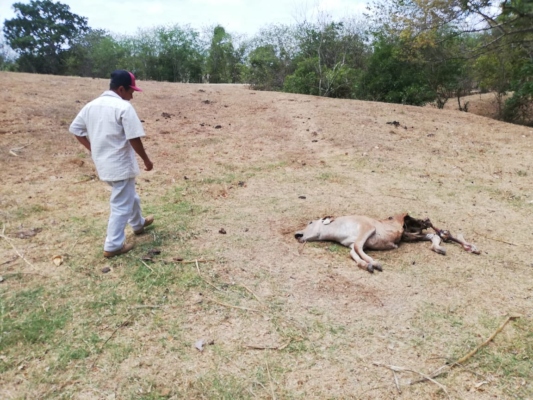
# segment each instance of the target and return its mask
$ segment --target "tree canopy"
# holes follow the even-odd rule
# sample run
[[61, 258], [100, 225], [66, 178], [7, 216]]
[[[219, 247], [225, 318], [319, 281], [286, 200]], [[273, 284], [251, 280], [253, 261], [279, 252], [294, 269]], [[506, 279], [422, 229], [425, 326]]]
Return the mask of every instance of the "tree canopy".
[[69, 48], [73, 40], [80, 34], [88, 31], [87, 19], [70, 12], [70, 6], [49, 0], [31, 0], [29, 4], [19, 3], [14, 3], [13, 8], [16, 14], [15, 18], [4, 21], [3, 32], [10, 46], [20, 55], [19, 62], [20, 66], [23, 71], [54, 74], [62, 72], [63, 65], [63, 55]]

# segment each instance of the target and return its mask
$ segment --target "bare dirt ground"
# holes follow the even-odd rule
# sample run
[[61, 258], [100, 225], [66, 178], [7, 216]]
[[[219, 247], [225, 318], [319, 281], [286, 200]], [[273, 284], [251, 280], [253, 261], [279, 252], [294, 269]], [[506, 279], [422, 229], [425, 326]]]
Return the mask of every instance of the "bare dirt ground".
[[[145, 399], [175, 398], [368, 399], [457, 399], [533, 398], [533, 260], [530, 242], [533, 238], [533, 130], [462, 112], [249, 90], [246, 86], [198, 85], [138, 82], [143, 89], [132, 101], [146, 129], [145, 145], [155, 165], [153, 172], [143, 172], [137, 181], [145, 211], [156, 215], [155, 226], [142, 236], [127, 235], [137, 246], [129, 255], [106, 261], [101, 255], [108, 213], [109, 188], [97, 180], [91, 158], [68, 132], [68, 125], [82, 106], [107, 88], [108, 80], [0, 73], [0, 217], [4, 228], [0, 242], [0, 390], [2, 398]], [[478, 257], [448, 243], [446, 257], [430, 252], [428, 243], [406, 243], [393, 251], [368, 253], [383, 263], [385, 272], [370, 274], [356, 267], [346, 248], [330, 243], [298, 244], [292, 235], [310, 220], [327, 215], [365, 214], [379, 219], [405, 211], [418, 218], [429, 217], [437, 226], [462, 234], [483, 251]], [[509, 315], [519, 315], [468, 361], [429, 382], [409, 384], [464, 355], [485, 341]], [[375, 364], [393, 365], [418, 372], [396, 371]], [[201, 338], [207, 343], [201, 353], [194, 345]]]

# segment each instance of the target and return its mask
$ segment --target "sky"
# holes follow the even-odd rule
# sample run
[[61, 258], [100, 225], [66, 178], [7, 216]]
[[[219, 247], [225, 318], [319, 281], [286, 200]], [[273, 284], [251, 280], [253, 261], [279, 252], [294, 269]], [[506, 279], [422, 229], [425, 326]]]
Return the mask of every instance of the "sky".
[[[148, 28], [161, 25], [178, 24], [182, 26], [189, 25], [196, 30], [220, 24], [230, 33], [239, 33], [252, 36], [270, 24], [293, 24], [304, 19], [315, 21], [318, 12], [329, 15], [335, 20], [354, 15], [361, 15], [365, 8], [367, 0], [176, 0], [60, 0], [61, 3], [69, 5], [72, 13], [88, 18], [88, 24], [91, 28], [104, 29], [117, 34], [133, 34], [140, 28]], [[29, 3], [29, 0], [0, 0], [0, 25], [3, 25], [4, 20], [13, 18], [15, 14], [11, 5], [16, 2]]]

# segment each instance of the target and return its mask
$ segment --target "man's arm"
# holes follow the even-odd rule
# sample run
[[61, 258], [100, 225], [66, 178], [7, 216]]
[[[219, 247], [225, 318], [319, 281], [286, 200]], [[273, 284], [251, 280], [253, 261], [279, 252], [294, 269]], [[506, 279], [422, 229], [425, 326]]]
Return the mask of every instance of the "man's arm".
[[136, 153], [140, 156], [143, 161], [145, 165], [145, 171], [149, 171], [153, 169], [153, 164], [146, 153], [142, 142], [140, 137], [138, 138], [130, 139], [129, 141]]
[[75, 135], [76, 139], [85, 147], [90, 151], [91, 151], [91, 145], [87, 137], [83, 136], [79, 136]]

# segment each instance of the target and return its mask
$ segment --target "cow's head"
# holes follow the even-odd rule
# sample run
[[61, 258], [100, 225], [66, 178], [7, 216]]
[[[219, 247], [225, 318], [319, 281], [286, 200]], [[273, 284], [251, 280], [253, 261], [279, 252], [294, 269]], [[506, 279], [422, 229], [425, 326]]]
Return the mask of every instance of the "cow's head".
[[324, 225], [328, 225], [335, 219], [329, 216], [314, 221], [310, 221], [305, 229], [295, 233], [295, 238], [301, 243], [308, 241], [313, 241], [319, 239], [321, 230]]

